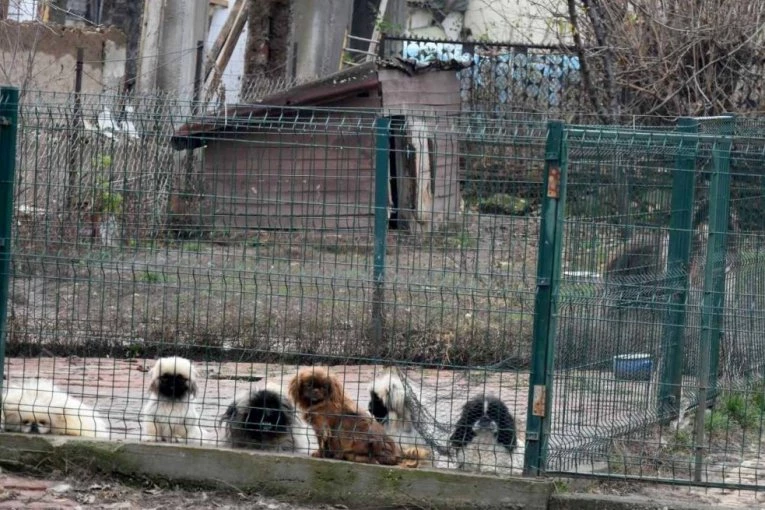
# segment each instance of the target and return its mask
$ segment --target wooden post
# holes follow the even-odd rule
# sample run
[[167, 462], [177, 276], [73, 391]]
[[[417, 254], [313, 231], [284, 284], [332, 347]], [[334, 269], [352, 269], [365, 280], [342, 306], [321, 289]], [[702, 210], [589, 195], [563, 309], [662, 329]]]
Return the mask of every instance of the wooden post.
[[[208, 93], [217, 85], [217, 81], [226, 68], [247, 19], [249, 11], [249, 2], [243, 2], [240, 7], [232, 23], [231, 29], [221, 47], [210, 73], [207, 74], [205, 81], [205, 89]], [[232, 11], [229, 20], [234, 13]], [[210, 55], [213, 54], [211, 49]]]
[[230, 12], [216, 39], [213, 43], [208, 53], [204, 69], [204, 77], [206, 82], [210, 75], [213, 70], [224, 44], [232, 30], [235, 21], [244, 6], [245, 2], [244, 0], [237, 0]]
[[376, 57], [377, 53], [375, 46], [377, 44], [381, 34], [380, 25], [384, 21], [388, 5], [388, 0], [381, 0], [379, 10], [378, 16], [376, 20], [371, 39], [368, 51], [371, 55], [366, 56], [366, 61], [371, 61]]

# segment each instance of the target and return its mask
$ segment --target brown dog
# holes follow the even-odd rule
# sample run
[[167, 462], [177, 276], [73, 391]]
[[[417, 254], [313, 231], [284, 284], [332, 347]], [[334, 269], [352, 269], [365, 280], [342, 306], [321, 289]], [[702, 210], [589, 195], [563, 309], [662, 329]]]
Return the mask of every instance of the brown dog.
[[322, 368], [303, 368], [291, 381], [289, 387], [289, 395], [303, 413], [306, 421], [313, 426], [319, 441], [319, 449], [311, 456], [365, 463], [417, 467], [420, 460], [429, 459], [429, 452], [414, 447], [403, 452], [394, 441], [386, 435], [383, 427], [367, 412], [359, 409], [358, 405], [351, 399], [347, 397], [339, 380]]

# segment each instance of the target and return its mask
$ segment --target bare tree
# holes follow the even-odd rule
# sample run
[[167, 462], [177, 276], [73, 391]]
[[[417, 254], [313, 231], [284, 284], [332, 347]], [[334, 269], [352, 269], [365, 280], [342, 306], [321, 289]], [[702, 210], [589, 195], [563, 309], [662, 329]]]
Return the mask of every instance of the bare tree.
[[608, 123], [621, 113], [668, 116], [687, 115], [712, 115], [726, 112], [760, 110], [763, 97], [762, 75], [765, 58], [765, 3], [745, 0], [690, 0], [684, 3], [673, 0], [567, 0], [565, 9], [557, 2], [541, 0], [552, 17], [566, 18], [571, 34], [559, 34], [564, 38], [572, 40], [580, 59], [583, 86], [589, 102], [604, 123]]

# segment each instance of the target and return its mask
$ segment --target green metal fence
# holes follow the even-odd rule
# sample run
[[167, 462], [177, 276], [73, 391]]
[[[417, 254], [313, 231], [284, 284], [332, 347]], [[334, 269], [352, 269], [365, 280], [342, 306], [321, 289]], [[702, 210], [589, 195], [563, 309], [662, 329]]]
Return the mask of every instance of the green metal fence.
[[[50, 379], [103, 414], [114, 438], [146, 440], [137, 424], [150, 387], [148, 371], [159, 356], [177, 355], [191, 358], [200, 372], [198, 407], [211, 445], [225, 444], [219, 421], [235, 394], [268, 381], [284, 387], [302, 365], [329, 365], [362, 408], [371, 400], [366, 386], [392, 366], [407, 386], [418, 437], [433, 450], [435, 467], [473, 469], [501, 475], [559, 473], [755, 488], [763, 390], [759, 380], [763, 360], [763, 208], [765, 137], [756, 118], [686, 119], [653, 127], [568, 125], [536, 115], [416, 109], [397, 111], [253, 106], [189, 119], [176, 113], [190, 109], [162, 98], [72, 97], [26, 94], [19, 116], [5, 369], [10, 383], [36, 377]], [[518, 447], [505, 457], [485, 444], [489, 457], [469, 457], [450, 440], [468, 399], [484, 394], [498, 395], [515, 418]]]
[[17, 131], [18, 99], [18, 89], [3, 86], [0, 90], [0, 394], [4, 378], [5, 358], [5, 347], [7, 335], [7, 306], [9, 290], [11, 254], [11, 229], [13, 213], [13, 198]]
[[[568, 181], [566, 217], [556, 225], [563, 235], [561, 276], [553, 281], [553, 333], [541, 341], [555, 346], [548, 398], [553, 401], [546, 464], [547, 472], [569, 472], [606, 477], [643, 478], [717, 486], [756, 486], [763, 411], [759, 353], [762, 347], [762, 310], [756, 297], [763, 268], [757, 255], [763, 247], [763, 224], [751, 220], [762, 183], [759, 144], [735, 134], [741, 121], [729, 117], [710, 119], [680, 119], [675, 130], [566, 126], [561, 145]], [[749, 231], [740, 228], [742, 214], [747, 216]], [[748, 202], [748, 210], [741, 210], [737, 197]]]

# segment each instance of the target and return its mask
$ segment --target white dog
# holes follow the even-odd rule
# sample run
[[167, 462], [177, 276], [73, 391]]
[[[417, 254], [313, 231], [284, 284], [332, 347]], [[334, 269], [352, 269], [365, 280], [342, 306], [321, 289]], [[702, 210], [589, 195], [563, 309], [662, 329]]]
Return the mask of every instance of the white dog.
[[426, 445], [416, 428], [412, 408], [418, 405], [414, 395], [408, 392], [398, 376], [387, 371], [370, 383], [368, 389], [370, 396], [368, 410], [385, 429], [386, 433], [393, 439], [398, 442], [402, 449]]
[[141, 439], [148, 441], [175, 442], [201, 444], [206, 438], [200, 424], [200, 415], [193, 402], [198, 390], [197, 382], [198, 376], [190, 360], [179, 357], [167, 357], [157, 360], [150, 373], [149, 397], [141, 412]]
[[36, 434], [50, 434], [109, 439], [110, 435], [108, 424], [97, 411], [58, 388], [50, 381], [42, 379], [27, 379], [18, 384], [11, 383], [4, 389], [2, 401], [3, 426], [6, 431]]

